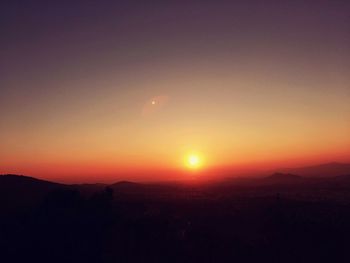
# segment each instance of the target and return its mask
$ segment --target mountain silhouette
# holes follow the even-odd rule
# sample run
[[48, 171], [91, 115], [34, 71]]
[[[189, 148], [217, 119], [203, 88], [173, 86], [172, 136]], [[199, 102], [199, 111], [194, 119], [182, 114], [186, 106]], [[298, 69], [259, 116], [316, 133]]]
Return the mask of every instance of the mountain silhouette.
[[3, 208], [10, 206], [12, 207], [25, 206], [36, 204], [39, 201], [51, 191], [69, 186], [66, 185], [52, 182], [38, 179], [31, 177], [19, 175], [7, 174], [5, 175], [0, 175], [0, 206]]
[[122, 181], [111, 185], [109, 187], [114, 190], [114, 191], [118, 196], [118, 194], [127, 195], [136, 195], [151, 196], [155, 194], [157, 195], [162, 194], [170, 194], [178, 191], [182, 188], [181, 187], [177, 185], [168, 184], [164, 183], [138, 183], [126, 181]]
[[0, 189], [1, 193], [5, 193], [7, 189], [11, 189], [11, 191], [15, 191], [24, 194], [27, 191], [33, 192], [32, 191], [40, 192], [49, 188], [62, 187], [66, 185], [39, 179], [27, 176], [19, 175], [7, 174], [5, 175], [0, 175]]
[[296, 168], [291, 168], [281, 169], [276, 172], [282, 173], [286, 173], [295, 174], [302, 176], [309, 177], [334, 177], [339, 176], [346, 175], [350, 174], [350, 164], [348, 163], [342, 163], [333, 162], [324, 164], [317, 165], [304, 167]]
[[301, 176], [293, 174], [287, 173], [275, 173], [267, 177], [262, 178], [262, 180], [261, 181], [265, 183], [297, 183], [302, 182], [304, 178]]

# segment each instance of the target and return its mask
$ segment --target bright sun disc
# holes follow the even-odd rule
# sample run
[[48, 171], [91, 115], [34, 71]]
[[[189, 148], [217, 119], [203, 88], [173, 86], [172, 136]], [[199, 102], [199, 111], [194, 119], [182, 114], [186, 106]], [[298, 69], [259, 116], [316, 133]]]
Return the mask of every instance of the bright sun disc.
[[195, 154], [192, 154], [188, 156], [186, 160], [187, 167], [191, 169], [196, 169], [200, 167], [201, 165], [201, 160], [199, 156]]

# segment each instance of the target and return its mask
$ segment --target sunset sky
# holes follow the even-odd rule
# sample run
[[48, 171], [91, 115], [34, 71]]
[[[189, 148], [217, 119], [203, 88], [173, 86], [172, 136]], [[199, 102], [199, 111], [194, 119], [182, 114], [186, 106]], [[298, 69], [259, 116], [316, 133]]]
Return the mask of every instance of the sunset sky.
[[[74, 1], [2, 1], [0, 7], [0, 173], [15, 173], [64, 182], [97, 182], [127, 180], [171, 180], [204, 174], [217, 177], [244, 170], [260, 170], [337, 161], [350, 161], [350, 1], [193, 1]], [[191, 169], [186, 162], [190, 155], [194, 164], [198, 156], [200, 162], [198, 169]]]

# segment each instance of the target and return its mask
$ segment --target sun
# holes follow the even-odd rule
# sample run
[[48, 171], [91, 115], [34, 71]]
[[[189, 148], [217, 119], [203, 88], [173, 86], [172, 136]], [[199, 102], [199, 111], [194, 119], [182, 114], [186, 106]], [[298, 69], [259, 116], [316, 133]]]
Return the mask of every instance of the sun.
[[199, 155], [197, 154], [189, 154], [186, 158], [186, 166], [190, 169], [194, 170], [200, 168], [202, 164], [202, 161]]

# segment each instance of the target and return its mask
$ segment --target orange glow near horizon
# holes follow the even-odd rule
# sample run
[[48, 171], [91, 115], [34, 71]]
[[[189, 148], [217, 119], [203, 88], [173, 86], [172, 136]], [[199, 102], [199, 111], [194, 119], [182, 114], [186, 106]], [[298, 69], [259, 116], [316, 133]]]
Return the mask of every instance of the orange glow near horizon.
[[[336, 160], [342, 162], [350, 162], [349, 152], [345, 151], [340, 153], [328, 153], [311, 156], [299, 156], [294, 158], [254, 160], [249, 161], [249, 159], [239, 161], [239, 159], [224, 162], [216, 161], [210, 165], [206, 163], [204, 168], [204, 161], [201, 154], [199, 160], [188, 155], [183, 159], [182, 163], [172, 162], [164, 163], [153, 161], [141, 162], [141, 159], [133, 158], [127, 163], [118, 163], [112, 160], [102, 160], [80, 161], [71, 159], [58, 161], [57, 159], [50, 161], [42, 159], [37, 161], [33, 157], [31, 161], [17, 163], [16, 159], [7, 166], [2, 166], [1, 173], [8, 173], [21, 174], [64, 183], [101, 182], [112, 183], [121, 180], [127, 180], [143, 182], [154, 181], [172, 181], [185, 180], [197, 178], [202, 180], [219, 178], [231, 176], [240, 176], [257, 172], [272, 171], [279, 168], [305, 166], [319, 164], [329, 162]], [[137, 167], [133, 163], [138, 163]], [[186, 170], [182, 169], [184, 165]]]

